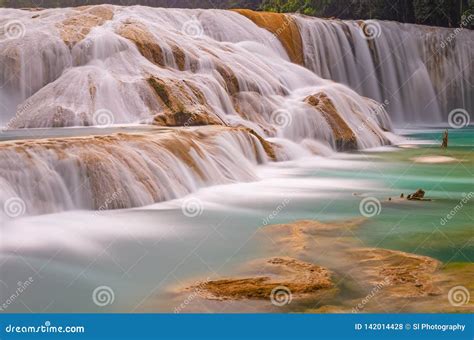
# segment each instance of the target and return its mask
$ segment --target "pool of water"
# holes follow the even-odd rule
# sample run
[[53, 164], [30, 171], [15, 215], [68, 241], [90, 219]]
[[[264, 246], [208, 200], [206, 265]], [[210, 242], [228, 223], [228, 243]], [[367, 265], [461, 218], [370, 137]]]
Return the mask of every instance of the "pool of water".
[[[155, 311], [172, 313], [175, 303], [169, 295], [170, 288], [200, 277], [229, 275], [239, 264], [251, 259], [265, 256], [265, 251], [255, 234], [262, 226], [308, 219], [331, 221], [365, 217], [364, 223], [352, 235], [366, 246], [387, 248], [431, 256], [445, 263], [471, 262], [474, 257], [473, 232], [474, 203], [469, 193], [474, 192], [474, 129], [450, 130], [449, 149], [439, 148], [442, 130], [402, 131], [407, 139], [406, 145], [348, 154], [335, 154], [331, 157], [313, 157], [287, 162], [268, 164], [257, 169], [261, 181], [210, 187], [182, 199], [135, 209], [96, 212], [88, 211], [75, 211], [3, 221], [0, 243], [0, 302], [8, 300], [20, 284], [31, 277], [32, 283], [3, 310], [9, 312], [124, 312], [139, 311], [152, 299], [157, 300]], [[91, 297], [95, 288], [105, 285], [113, 290], [114, 302], [106, 307], [97, 306]], [[400, 195], [414, 192], [421, 187], [431, 201], [403, 201], [398, 199]], [[429, 157], [449, 157], [458, 161], [450, 163], [425, 164], [413, 161]], [[374, 202], [375, 211], [365, 211], [361, 204], [366, 199]]]

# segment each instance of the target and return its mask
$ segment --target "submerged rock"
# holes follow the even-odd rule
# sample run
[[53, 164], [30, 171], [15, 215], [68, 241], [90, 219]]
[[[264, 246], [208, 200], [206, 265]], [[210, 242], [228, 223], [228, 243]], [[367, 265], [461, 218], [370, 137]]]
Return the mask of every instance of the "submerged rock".
[[327, 269], [314, 264], [287, 257], [274, 257], [269, 259], [259, 260], [247, 265], [250, 271], [258, 271], [260, 275], [250, 276], [242, 275], [242, 276], [202, 282], [188, 288], [190, 290], [195, 290], [198, 286], [201, 296], [210, 299], [226, 300], [230, 299], [234, 300], [247, 299], [271, 299], [273, 294], [277, 294], [276, 290], [281, 289], [281, 293], [287, 294], [288, 303], [294, 298], [320, 293], [334, 287], [330, 277], [331, 273]]
[[439, 164], [458, 163], [463, 162], [463, 160], [448, 156], [428, 155], [424, 156], [420, 156], [411, 158], [411, 160], [415, 162], [415, 163], [432, 164]]
[[440, 268], [441, 264], [438, 260], [428, 257], [404, 252], [378, 248], [360, 248], [353, 249], [349, 252], [360, 273], [356, 275], [364, 278], [364, 280], [374, 286], [380, 284], [385, 285], [385, 292], [389, 291], [390, 296], [405, 297], [436, 295], [441, 293], [440, 289], [434, 284], [434, 273]]

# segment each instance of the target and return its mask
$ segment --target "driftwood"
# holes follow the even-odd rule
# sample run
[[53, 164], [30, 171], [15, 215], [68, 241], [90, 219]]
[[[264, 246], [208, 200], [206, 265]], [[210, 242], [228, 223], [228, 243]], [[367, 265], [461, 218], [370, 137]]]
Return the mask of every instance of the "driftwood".
[[447, 128], [443, 134], [443, 138], [441, 147], [443, 148], [447, 148], [448, 146], [448, 131]]
[[425, 192], [424, 190], [420, 189], [419, 188], [416, 192], [411, 194], [407, 195], [407, 199], [410, 200], [430, 201], [432, 200], [424, 198]]

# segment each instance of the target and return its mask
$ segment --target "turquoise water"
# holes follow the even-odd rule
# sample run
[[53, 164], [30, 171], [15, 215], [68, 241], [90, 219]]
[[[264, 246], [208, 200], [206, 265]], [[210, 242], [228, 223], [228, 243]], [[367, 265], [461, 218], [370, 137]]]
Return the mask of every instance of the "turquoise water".
[[[400, 204], [385, 203], [379, 216], [369, 220], [359, 232], [359, 237], [378, 247], [401, 250], [434, 257], [444, 262], [472, 262], [474, 258], [474, 197], [469, 199], [469, 193], [474, 192], [474, 156], [472, 152], [474, 145], [474, 129], [467, 130], [452, 130], [449, 134], [449, 146], [447, 150], [439, 149], [441, 131], [409, 134], [408, 137], [419, 140], [430, 140], [436, 142], [419, 149], [411, 149], [381, 155], [384, 161], [392, 164], [380, 176], [386, 187], [391, 189], [395, 194], [413, 192], [418, 188], [423, 188], [426, 192], [425, 197], [432, 198], [432, 202], [407, 202]], [[409, 161], [415, 157], [432, 155], [453, 157], [463, 161], [451, 164], [419, 164]], [[456, 213], [448, 220], [446, 220], [452, 209]], [[461, 202], [465, 197], [466, 203]]]
[[[376, 198], [380, 203], [379, 213], [366, 219], [354, 234], [365, 246], [395, 249], [434, 257], [446, 263], [471, 262], [474, 257], [473, 234], [474, 201], [468, 200], [446, 224], [440, 221], [470, 192], [474, 192], [473, 169], [474, 129], [451, 130], [449, 150], [440, 150], [438, 140], [442, 131], [405, 132], [410, 148], [389, 148], [349, 154], [336, 154], [331, 157], [314, 157], [288, 162], [269, 164], [258, 169], [261, 180], [253, 183], [240, 183], [204, 189], [188, 197], [199, 200], [202, 209], [197, 217], [184, 216], [181, 208], [184, 200], [176, 200], [138, 209], [99, 212], [77, 211], [58, 214], [28, 217], [10, 221], [3, 225], [1, 247], [2, 277], [0, 296], [8, 296], [17, 283], [31, 276], [36, 280], [7, 311], [12, 312], [44, 311], [51, 312], [120, 312], [141, 311], [145, 305], [154, 305], [152, 311], [170, 312], [181, 302], [176, 300], [171, 290], [199, 278], [231, 275], [239, 265], [250, 259], [265, 256], [265, 249], [255, 234], [262, 226], [305, 219], [331, 221], [363, 217], [359, 206], [364, 198]], [[114, 304], [100, 308], [91, 301], [92, 290], [101, 285], [112, 287], [115, 294]], [[444, 156], [463, 161], [443, 164], [422, 164], [413, 162], [413, 158], [421, 156]], [[422, 202], [398, 200], [400, 193], [411, 193], [422, 187], [431, 201]]]

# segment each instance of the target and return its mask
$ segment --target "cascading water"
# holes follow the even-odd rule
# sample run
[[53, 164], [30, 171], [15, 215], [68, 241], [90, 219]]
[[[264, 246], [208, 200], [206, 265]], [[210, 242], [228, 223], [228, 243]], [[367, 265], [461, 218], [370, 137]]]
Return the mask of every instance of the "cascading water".
[[[20, 38], [0, 37], [0, 124], [10, 130], [21, 129], [144, 123], [165, 126], [185, 126], [164, 138], [162, 133], [156, 132], [137, 137], [104, 136], [1, 143], [0, 148], [0, 204], [10, 197], [21, 197], [32, 214], [74, 209], [100, 209], [109, 199], [105, 195], [115, 195], [110, 208], [133, 207], [182, 196], [206, 185], [256, 179], [252, 166], [267, 159], [284, 160], [314, 153], [327, 153], [327, 149], [369, 148], [391, 143], [391, 122], [385, 110], [387, 96], [385, 86], [392, 92], [408, 74], [416, 82], [388, 98], [389, 109], [396, 121], [415, 120], [428, 114], [438, 121], [442, 117], [439, 103], [435, 100], [423, 109], [414, 98], [413, 88], [423, 91], [415, 95], [428, 101], [438, 89], [430, 86], [433, 70], [423, 64], [403, 65], [392, 59], [383, 71], [383, 82], [374, 74], [362, 88], [355, 86], [359, 78], [377, 69], [368, 42], [354, 32], [357, 26], [296, 16], [302, 39], [306, 68], [293, 62], [296, 54], [281, 39], [237, 12], [212, 10], [183, 10], [139, 7], [93, 6], [77, 9], [52, 9], [33, 12], [22, 10], [0, 10], [0, 24], [14, 22], [25, 30]], [[389, 51], [396, 37], [374, 44], [380, 58]], [[356, 51], [355, 59], [343, 58], [343, 66], [331, 66], [332, 61], [349, 49]], [[188, 127], [195, 125], [221, 125], [212, 129], [197, 129], [191, 142]], [[473, 100], [464, 92], [462, 100]], [[351, 85], [353, 89], [332, 80]], [[408, 53], [417, 53], [413, 47]], [[360, 58], [366, 63], [360, 67]], [[346, 32], [351, 32], [352, 42]]]
[[299, 16], [294, 17], [299, 26], [303, 42], [305, 65], [320, 76], [346, 84], [360, 94], [387, 104], [387, 109], [393, 122], [401, 127], [407, 124], [432, 124], [447, 123], [448, 112], [461, 107], [471, 113], [474, 108], [474, 66], [473, 62], [474, 48], [474, 33], [467, 29], [451, 29], [430, 27], [392, 22], [370, 21], [366, 30], [372, 30], [370, 35], [366, 35], [361, 27], [363, 23], [351, 21], [329, 20]]
[[[71, 49], [67, 59], [61, 52], [54, 55], [63, 62], [56, 63], [55, 77], [43, 74], [36, 76], [36, 84], [48, 83], [29, 96], [24, 88], [37, 89], [27, 82], [9, 83], [3, 90], [5, 97], [7, 90], [23, 94], [1, 112], [3, 122], [11, 128], [26, 128], [89, 125], [99, 125], [100, 117], [94, 115], [102, 110], [110, 112], [108, 119], [112, 123], [149, 122], [158, 116], [167, 125], [185, 125], [165, 116], [180, 114], [196, 115], [203, 121], [228, 125], [243, 125], [257, 130], [264, 136], [288, 138], [297, 142], [307, 138], [314, 138], [334, 144], [332, 133], [316, 109], [303, 102], [307, 96], [322, 92], [329, 96], [336, 109], [356, 135], [359, 147], [377, 146], [384, 142], [383, 133], [379, 126], [389, 130], [390, 125], [385, 113], [377, 104], [360, 97], [348, 88], [320, 78], [308, 70], [290, 62], [286, 51], [273, 35], [237, 13], [226, 11], [201, 11], [102, 6], [83, 11], [75, 11], [71, 9], [42, 11], [34, 20], [29, 13], [19, 12], [30, 29], [26, 31], [25, 40], [7, 40], [2, 43], [7, 49], [29, 55], [28, 63], [17, 64], [15, 71], [6, 63], [1, 64], [5, 75], [14, 72], [25, 73], [35, 65], [45, 63], [45, 51], [62, 51], [68, 44]], [[36, 28], [46, 35], [40, 46], [28, 44], [29, 36], [36, 34]], [[272, 113], [283, 108], [285, 119], [295, 124], [279, 124], [273, 121]], [[83, 36], [69, 28], [69, 21], [73, 22], [78, 31], [88, 30], [88, 34]], [[371, 128], [362, 133], [356, 131], [367, 120]], [[265, 101], [268, 105], [262, 110], [251, 103]], [[102, 24], [91, 27], [89, 15]], [[12, 117], [12, 108], [15, 104], [18, 108], [16, 116]], [[371, 117], [374, 111], [378, 113], [376, 118]], [[29, 53], [33, 48], [40, 52]], [[152, 77], [154, 88], [149, 85]]]
[[[258, 139], [244, 130], [227, 130], [221, 131], [210, 127], [198, 133], [190, 131], [180, 133], [177, 138], [174, 131], [121, 134], [110, 136], [83, 137], [60, 139], [49, 139], [42, 141], [13, 142], [0, 148], [0, 205], [8, 207], [7, 201], [13, 197], [20, 197], [27, 213], [31, 214], [48, 213], [74, 209], [92, 209], [99, 210], [136, 207], [184, 196], [204, 186], [237, 182], [244, 182], [258, 179], [254, 171], [255, 165], [266, 162], [268, 157]], [[205, 136], [199, 135], [207, 131]]]

